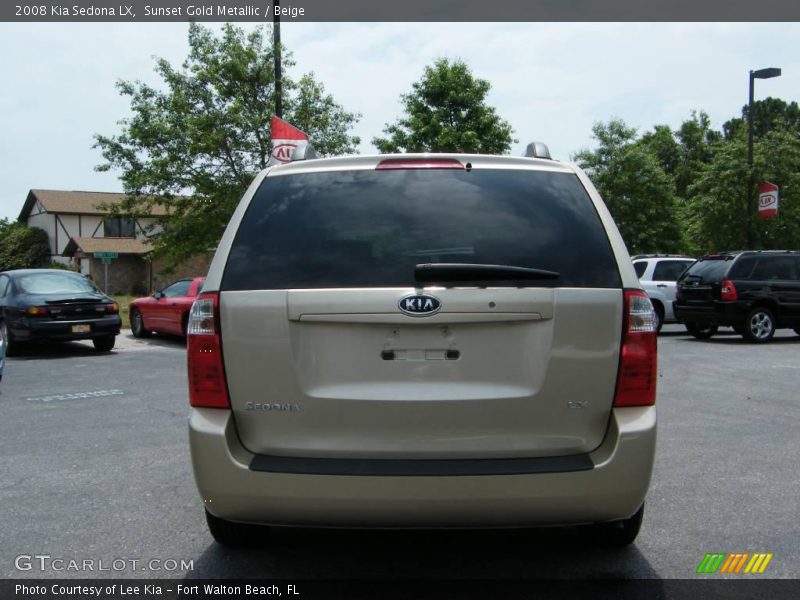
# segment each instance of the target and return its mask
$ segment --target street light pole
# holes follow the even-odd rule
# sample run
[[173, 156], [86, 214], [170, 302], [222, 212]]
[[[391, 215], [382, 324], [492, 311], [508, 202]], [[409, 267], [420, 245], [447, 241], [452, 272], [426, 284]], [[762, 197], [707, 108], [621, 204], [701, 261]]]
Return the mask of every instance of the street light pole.
[[766, 79], [781, 76], [781, 68], [766, 68], [755, 71], [749, 70], [749, 91], [748, 114], [748, 165], [747, 188], [747, 249], [754, 249], [755, 240], [754, 205], [754, 164], [753, 137], [754, 137], [753, 126], [754, 83], [755, 79]]
[[280, 7], [280, 0], [275, 0], [273, 10], [273, 44], [275, 83], [275, 114], [278, 118], [282, 118], [282, 84], [281, 61], [280, 15], [275, 9]]

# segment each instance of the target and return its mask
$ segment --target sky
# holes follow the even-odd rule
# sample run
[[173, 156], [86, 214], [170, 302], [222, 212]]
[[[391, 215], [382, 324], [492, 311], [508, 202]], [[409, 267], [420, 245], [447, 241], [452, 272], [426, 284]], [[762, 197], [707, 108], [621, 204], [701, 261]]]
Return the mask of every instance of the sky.
[[[370, 141], [401, 114], [400, 98], [422, 74], [424, 67], [440, 57], [463, 59], [477, 76], [488, 80], [492, 86], [487, 100], [513, 127], [518, 141], [510, 153], [521, 156], [528, 141], [545, 141], [555, 159], [567, 160], [579, 150], [593, 147], [592, 124], [617, 117], [643, 132], [660, 123], [676, 127], [695, 110], [706, 110], [715, 128], [738, 113], [747, 101], [748, 70], [780, 66], [782, 78], [756, 81], [756, 98], [778, 97], [788, 102], [800, 100], [800, 24], [526, 23], [282, 23], [282, 40], [297, 62], [290, 75], [296, 78], [311, 70], [346, 110], [363, 114], [353, 133], [361, 137], [360, 154], [376, 152]], [[187, 56], [187, 23], [0, 23], [0, 217], [16, 218], [30, 188], [103, 191], [122, 191], [117, 172], [98, 173], [93, 168], [103, 160], [98, 149], [92, 149], [94, 134], [116, 134], [119, 120], [129, 115], [129, 102], [114, 89], [116, 80], [140, 80], [156, 86], [161, 84], [153, 69], [155, 57], [165, 58], [177, 66]]]

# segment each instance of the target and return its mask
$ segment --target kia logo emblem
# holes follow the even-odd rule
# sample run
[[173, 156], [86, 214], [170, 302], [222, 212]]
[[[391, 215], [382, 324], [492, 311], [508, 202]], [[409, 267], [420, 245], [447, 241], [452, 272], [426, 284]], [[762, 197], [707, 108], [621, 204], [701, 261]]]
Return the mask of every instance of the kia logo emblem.
[[297, 144], [287, 143], [283, 143], [285, 144], [280, 144], [274, 147], [273, 152], [273, 158], [277, 161], [281, 163], [288, 163], [292, 161], [292, 156], [294, 151], [297, 147]]
[[398, 303], [399, 309], [404, 313], [411, 316], [428, 316], [434, 314], [440, 310], [441, 306], [441, 302], [435, 297], [429, 295], [417, 294], [404, 297]]

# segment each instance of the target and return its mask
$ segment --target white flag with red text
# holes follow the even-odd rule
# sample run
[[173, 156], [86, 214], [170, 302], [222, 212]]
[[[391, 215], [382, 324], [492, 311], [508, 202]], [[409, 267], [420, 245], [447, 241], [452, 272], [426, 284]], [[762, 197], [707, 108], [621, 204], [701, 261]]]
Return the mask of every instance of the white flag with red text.
[[759, 217], [764, 218], [777, 217], [779, 208], [779, 190], [778, 186], [769, 182], [763, 182], [758, 185], [759, 203]]
[[309, 139], [308, 135], [292, 125], [280, 118], [273, 116], [271, 122], [271, 129], [272, 151], [268, 162], [268, 166], [288, 163], [292, 161], [292, 156], [296, 149], [305, 147], [308, 143]]

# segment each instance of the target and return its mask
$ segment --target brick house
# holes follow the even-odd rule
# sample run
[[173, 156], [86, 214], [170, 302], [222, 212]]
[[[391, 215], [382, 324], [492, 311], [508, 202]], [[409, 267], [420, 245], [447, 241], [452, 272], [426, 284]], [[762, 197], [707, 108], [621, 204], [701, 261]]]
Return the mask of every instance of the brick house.
[[90, 277], [102, 288], [104, 284], [105, 266], [94, 254], [100, 252], [116, 252], [119, 256], [108, 265], [108, 294], [141, 294], [150, 293], [179, 278], [206, 274], [212, 255], [196, 257], [168, 273], [161, 259], [152, 259], [146, 231], [154, 222], [156, 217], [166, 214], [165, 207], [154, 206], [150, 217], [141, 218], [111, 217], [109, 211], [100, 206], [118, 204], [124, 200], [126, 194], [114, 193], [31, 189], [17, 219], [28, 226], [43, 229], [48, 235], [51, 252], [51, 260], [71, 267]]

